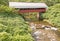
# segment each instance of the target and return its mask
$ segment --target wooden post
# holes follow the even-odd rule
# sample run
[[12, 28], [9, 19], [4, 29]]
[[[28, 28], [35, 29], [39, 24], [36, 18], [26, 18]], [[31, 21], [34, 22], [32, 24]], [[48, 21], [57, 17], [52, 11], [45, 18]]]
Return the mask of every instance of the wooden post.
[[37, 17], [38, 21], [39, 20], [40, 14], [38, 12]]

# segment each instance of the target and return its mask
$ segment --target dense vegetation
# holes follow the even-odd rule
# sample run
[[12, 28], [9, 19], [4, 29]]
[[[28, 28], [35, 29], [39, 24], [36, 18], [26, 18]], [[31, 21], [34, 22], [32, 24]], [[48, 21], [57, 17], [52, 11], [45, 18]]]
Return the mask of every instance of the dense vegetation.
[[20, 15], [16, 12], [15, 13], [15, 9], [7, 7], [8, 6], [1, 5], [0, 8], [0, 41], [33, 41], [33, 39], [30, 33], [31, 33], [31, 30], [28, 25]]
[[[52, 6], [48, 8], [47, 12], [45, 14], [43, 14], [43, 18], [55, 26], [60, 27], [60, 4], [57, 4], [57, 3], [60, 3], [60, 0], [0, 0], [0, 41], [34, 41], [30, 33], [31, 33], [31, 29], [29, 28], [29, 25], [24, 21], [24, 19], [21, 17], [21, 15], [18, 14], [18, 12], [14, 8], [10, 8], [8, 6], [9, 1], [17, 1], [17, 2], [43, 2], [46, 3], [48, 6]], [[36, 15], [37, 13], [34, 13], [34, 12], [33, 13], [25, 14], [25, 15], [23, 15], [24, 17], [29, 20], [29, 17], [31, 20], [37, 20]], [[5, 4], [6, 6], [4, 6]], [[56, 5], [55, 4], [56, 4]], [[53, 5], [54, 5], [54, 6]]]
[[4, 5], [8, 5], [9, 1], [7, 0], [0, 0], [0, 6], [1, 4]]
[[49, 7], [46, 13], [44, 14], [43, 15], [46, 20], [55, 26], [60, 27], [60, 4], [56, 4], [56, 5]]
[[29, 13], [21, 14], [24, 18], [26, 21], [37, 21], [38, 20], [37, 17], [38, 12], [31, 12]]

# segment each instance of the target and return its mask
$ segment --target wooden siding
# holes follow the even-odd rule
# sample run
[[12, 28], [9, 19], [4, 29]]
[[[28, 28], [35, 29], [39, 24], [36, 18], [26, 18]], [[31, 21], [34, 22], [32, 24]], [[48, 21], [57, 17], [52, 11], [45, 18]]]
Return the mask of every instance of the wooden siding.
[[44, 8], [34, 8], [36, 9], [32, 8], [28, 8], [26, 9], [21, 9], [18, 11], [22, 13], [33, 12], [45, 12], [47, 10]]

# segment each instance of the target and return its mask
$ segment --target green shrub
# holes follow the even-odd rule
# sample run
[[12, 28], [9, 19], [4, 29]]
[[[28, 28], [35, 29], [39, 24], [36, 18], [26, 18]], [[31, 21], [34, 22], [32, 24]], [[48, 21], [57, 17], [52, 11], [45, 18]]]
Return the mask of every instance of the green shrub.
[[0, 32], [0, 41], [11, 41], [11, 35], [9, 33], [5, 32]]
[[0, 0], [0, 4], [4, 5], [8, 5], [9, 0]]
[[46, 13], [42, 15], [44, 16], [43, 17], [55, 26], [56, 26], [60, 27], [60, 4], [56, 4], [56, 5], [49, 7]]
[[0, 8], [0, 35], [1, 33], [0, 37], [0, 41], [33, 41], [33, 39], [30, 33], [31, 33], [31, 28], [30, 30], [29, 26], [20, 15], [16, 12], [13, 11], [17, 11], [15, 9], [7, 7], [8, 6], [1, 5]]

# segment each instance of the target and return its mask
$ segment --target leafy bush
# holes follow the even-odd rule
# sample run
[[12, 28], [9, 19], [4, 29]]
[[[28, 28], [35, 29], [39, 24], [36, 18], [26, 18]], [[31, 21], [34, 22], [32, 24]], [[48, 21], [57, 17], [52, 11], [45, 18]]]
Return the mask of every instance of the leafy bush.
[[49, 7], [46, 13], [42, 15], [44, 16], [43, 17], [55, 26], [56, 26], [60, 27], [60, 4], [56, 4], [56, 5]]
[[0, 4], [4, 5], [8, 5], [9, 0], [0, 0]]
[[1, 5], [0, 8], [0, 41], [33, 41], [33, 39], [30, 33], [31, 33], [31, 28], [30, 30], [29, 26], [20, 15], [16, 12], [13, 11], [17, 11], [15, 9], [7, 7], [8, 6]]

